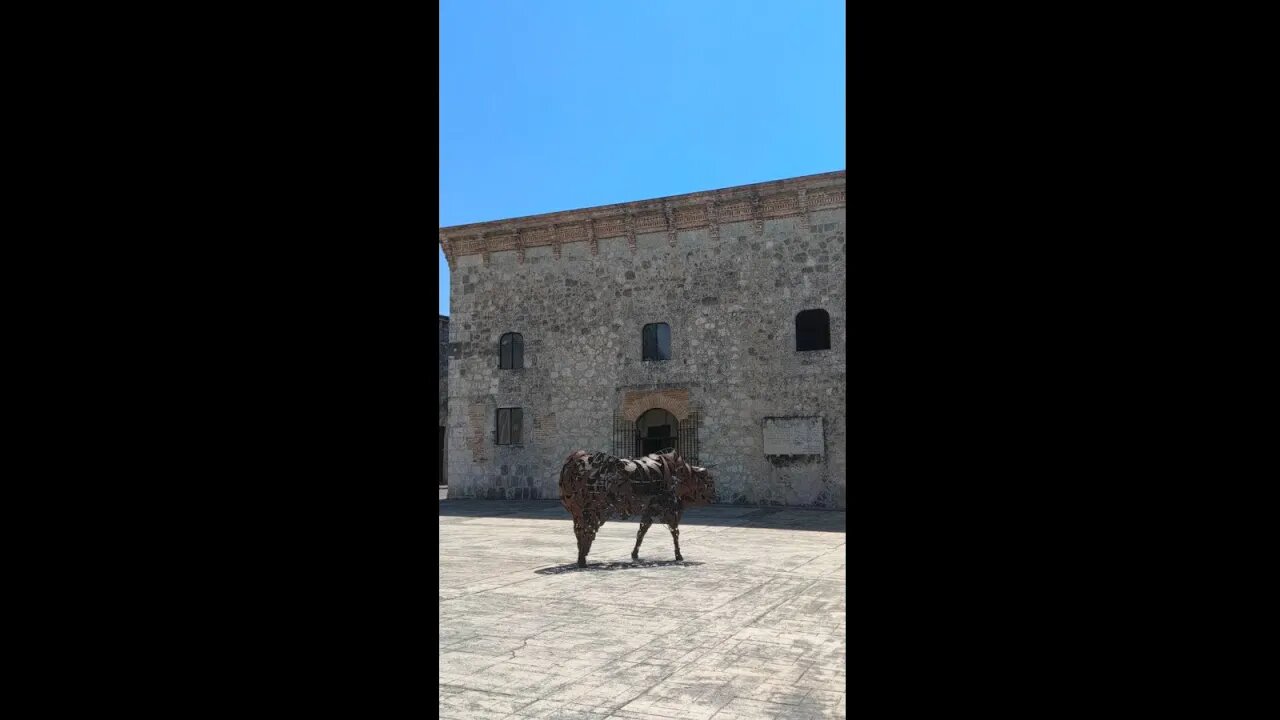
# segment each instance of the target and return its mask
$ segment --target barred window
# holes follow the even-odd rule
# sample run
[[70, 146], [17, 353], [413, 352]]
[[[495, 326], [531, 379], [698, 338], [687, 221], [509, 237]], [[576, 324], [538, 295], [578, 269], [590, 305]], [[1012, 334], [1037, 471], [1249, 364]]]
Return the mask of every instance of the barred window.
[[522, 408], [499, 408], [497, 412], [497, 422], [496, 445], [522, 445]]
[[796, 325], [796, 351], [809, 351], [830, 349], [830, 339], [829, 316], [826, 310], [818, 309], [803, 311], [797, 314], [795, 321]]
[[523, 369], [523, 336], [518, 333], [507, 333], [502, 336], [500, 342], [500, 369]]
[[642, 360], [649, 360], [660, 361], [671, 360], [671, 342], [669, 325], [665, 323], [646, 324], [642, 331]]

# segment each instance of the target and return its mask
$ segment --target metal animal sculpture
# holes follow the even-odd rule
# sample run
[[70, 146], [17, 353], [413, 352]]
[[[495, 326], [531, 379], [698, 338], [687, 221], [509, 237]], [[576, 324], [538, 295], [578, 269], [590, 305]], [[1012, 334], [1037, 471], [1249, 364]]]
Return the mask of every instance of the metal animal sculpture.
[[713, 502], [715, 494], [714, 485], [707, 468], [691, 465], [673, 451], [669, 450], [633, 459], [618, 458], [602, 453], [589, 454], [580, 450], [569, 455], [561, 471], [559, 484], [562, 503], [572, 516], [578, 545], [578, 566], [583, 567], [598, 528], [607, 520], [625, 520], [636, 514], [641, 515], [641, 524], [631, 557], [636, 560], [641, 543], [655, 516], [668, 526], [673, 538], [676, 561], [683, 560], [680, 550], [678, 524], [685, 507]]

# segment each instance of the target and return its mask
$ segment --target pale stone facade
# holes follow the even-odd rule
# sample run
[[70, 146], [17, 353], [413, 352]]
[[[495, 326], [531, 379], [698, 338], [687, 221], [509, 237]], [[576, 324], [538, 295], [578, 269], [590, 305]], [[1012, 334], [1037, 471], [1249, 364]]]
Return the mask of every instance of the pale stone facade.
[[[702, 193], [442, 229], [439, 236], [451, 268], [447, 433], [450, 497], [555, 498], [559, 468], [571, 450], [634, 451], [644, 442], [634, 438], [640, 415], [657, 408], [675, 417], [676, 448], [715, 468], [720, 502], [845, 508], [846, 295], [845, 176], [844, 171]], [[822, 309], [829, 315], [829, 349], [797, 351], [797, 314]], [[642, 359], [642, 328], [655, 322], [669, 325], [670, 359], [655, 361]], [[523, 368], [500, 369], [499, 342], [507, 332], [523, 335]], [[520, 444], [498, 444], [499, 408], [521, 408]], [[765, 436], [768, 428], [796, 428], [822, 437]]]
[[441, 455], [439, 474], [439, 485], [447, 484], [448, 449], [447, 444], [448, 404], [448, 357], [449, 335], [449, 317], [440, 314], [438, 326], [439, 362], [439, 395], [440, 401], [438, 423], [438, 445]]

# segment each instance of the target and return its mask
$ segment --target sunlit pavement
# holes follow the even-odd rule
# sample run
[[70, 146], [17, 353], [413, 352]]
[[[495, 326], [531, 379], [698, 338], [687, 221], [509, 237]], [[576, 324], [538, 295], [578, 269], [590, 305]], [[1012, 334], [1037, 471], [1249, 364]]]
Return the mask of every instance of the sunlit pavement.
[[713, 506], [689, 510], [679, 528], [683, 562], [675, 562], [670, 532], [657, 523], [646, 534], [637, 563], [630, 558], [639, 522], [609, 522], [600, 529], [584, 570], [576, 567], [576, 543], [568, 513], [555, 501], [440, 500], [439, 710], [441, 718], [686, 718], [845, 718], [845, 512]]

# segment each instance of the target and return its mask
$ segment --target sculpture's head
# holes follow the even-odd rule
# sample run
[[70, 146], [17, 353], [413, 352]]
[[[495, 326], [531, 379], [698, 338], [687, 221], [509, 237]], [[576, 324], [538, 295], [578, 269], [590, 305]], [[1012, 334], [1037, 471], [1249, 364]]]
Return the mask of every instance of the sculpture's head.
[[707, 468], [686, 464], [683, 472], [676, 473], [680, 479], [677, 492], [682, 501], [686, 504], [705, 504], [714, 502], [715, 498], [714, 482]]

